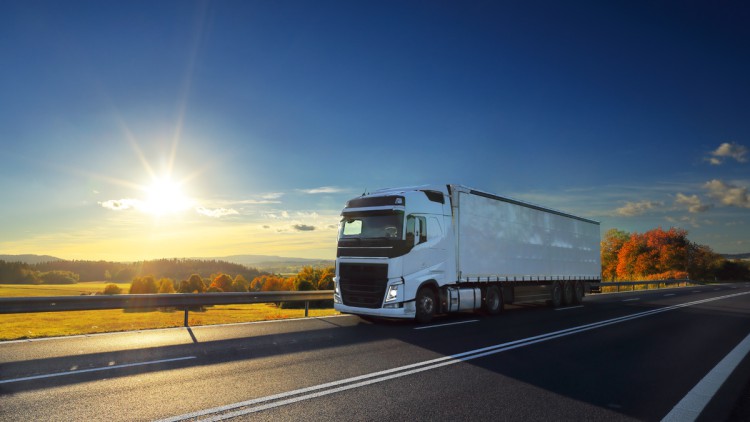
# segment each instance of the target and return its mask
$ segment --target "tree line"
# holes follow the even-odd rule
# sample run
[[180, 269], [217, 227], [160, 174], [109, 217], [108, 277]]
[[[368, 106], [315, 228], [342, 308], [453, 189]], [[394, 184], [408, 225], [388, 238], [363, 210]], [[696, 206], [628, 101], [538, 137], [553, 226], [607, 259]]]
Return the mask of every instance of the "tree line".
[[70, 271], [62, 270], [39, 271], [34, 269], [29, 265], [21, 262], [8, 262], [0, 260], [0, 283], [25, 284], [72, 284], [77, 283], [80, 279], [78, 274]]
[[[334, 267], [330, 267], [321, 269], [307, 266], [294, 276], [286, 277], [275, 275], [263, 274], [249, 281], [241, 274], [237, 274], [234, 278], [227, 274], [221, 273], [204, 278], [197, 274], [193, 274], [189, 277], [178, 282], [166, 277], [158, 279], [152, 275], [136, 277], [131, 282], [128, 294], [181, 293], [211, 293], [236, 292], [333, 290]], [[124, 289], [113, 283], [106, 285], [102, 293], [108, 295], [114, 295], [124, 293]], [[325, 306], [331, 306], [331, 300], [327, 301], [312, 301], [310, 305], [314, 307]], [[302, 303], [288, 302], [283, 302], [278, 305], [284, 308], [302, 306]]]
[[187, 279], [193, 274], [207, 275], [221, 273], [242, 275], [246, 280], [251, 280], [260, 275], [265, 274], [259, 270], [242, 265], [219, 260], [173, 259], [161, 259], [128, 263], [103, 261], [55, 261], [33, 264], [0, 261], [0, 283], [33, 284], [53, 283], [56, 276], [63, 283], [63, 275], [68, 276], [67, 283], [95, 281], [130, 282], [135, 278], [150, 275], [158, 279], [169, 277], [176, 279]]
[[[277, 275], [263, 274], [249, 281], [240, 273], [234, 277], [225, 273], [213, 274], [209, 277], [204, 278], [197, 274], [193, 274], [189, 277], [178, 282], [171, 278], [166, 277], [158, 278], [152, 275], [140, 276], [133, 279], [127, 293], [132, 294], [177, 293], [210, 293], [233, 292], [288, 291], [332, 290], [334, 286], [334, 267], [323, 268], [323, 269], [306, 266], [298, 274], [288, 277]], [[122, 294], [125, 290], [113, 282], [105, 286], [103, 294]]]
[[607, 231], [601, 243], [602, 281], [662, 280], [667, 279], [689, 279], [702, 281], [731, 280], [743, 280], [750, 279], [750, 268], [746, 262], [728, 260], [712, 251], [710, 247], [691, 242], [687, 237], [688, 231], [676, 227], [665, 231], [661, 227], [642, 233], [630, 233], [614, 228]]

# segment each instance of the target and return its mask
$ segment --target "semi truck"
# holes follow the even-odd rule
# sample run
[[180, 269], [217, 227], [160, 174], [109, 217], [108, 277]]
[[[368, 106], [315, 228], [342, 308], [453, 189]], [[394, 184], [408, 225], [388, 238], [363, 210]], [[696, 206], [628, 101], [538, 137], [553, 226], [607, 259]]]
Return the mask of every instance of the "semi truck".
[[334, 307], [339, 312], [377, 318], [412, 318], [423, 324], [431, 321], [435, 315], [456, 312], [479, 311], [492, 315], [502, 313], [505, 304], [532, 301], [546, 301], [555, 307], [580, 304], [591, 283], [601, 281], [599, 222], [572, 214], [458, 185], [447, 184], [383, 189], [348, 200], [341, 214], [337, 244]]

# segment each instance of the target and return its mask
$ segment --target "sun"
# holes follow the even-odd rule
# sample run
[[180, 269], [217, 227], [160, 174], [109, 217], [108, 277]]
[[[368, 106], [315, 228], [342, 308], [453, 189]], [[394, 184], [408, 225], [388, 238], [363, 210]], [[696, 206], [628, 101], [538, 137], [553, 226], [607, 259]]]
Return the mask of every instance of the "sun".
[[142, 205], [143, 211], [156, 216], [174, 214], [188, 210], [192, 207], [193, 201], [187, 196], [183, 192], [181, 183], [176, 182], [167, 177], [153, 179], [152, 183], [144, 189], [146, 193], [146, 198]]

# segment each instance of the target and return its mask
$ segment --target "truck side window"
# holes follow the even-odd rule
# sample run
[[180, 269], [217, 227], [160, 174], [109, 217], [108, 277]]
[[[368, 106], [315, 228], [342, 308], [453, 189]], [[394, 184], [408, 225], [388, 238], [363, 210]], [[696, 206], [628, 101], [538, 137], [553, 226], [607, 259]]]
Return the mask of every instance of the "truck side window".
[[[406, 239], [408, 244], [419, 244], [427, 241], [427, 231], [426, 220], [424, 217], [411, 215], [407, 217]], [[418, 241], [415, 242], [415, 236], [418, 235]]]

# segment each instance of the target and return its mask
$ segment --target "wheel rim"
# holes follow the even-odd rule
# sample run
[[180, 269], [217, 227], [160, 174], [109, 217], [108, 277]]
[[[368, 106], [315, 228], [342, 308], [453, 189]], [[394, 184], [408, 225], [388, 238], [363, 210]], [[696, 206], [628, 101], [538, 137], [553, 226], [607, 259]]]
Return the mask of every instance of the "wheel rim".
[[428, 314], [432, 313], [434, 305], [434, 301], [433, 298], [426, 294], [421, 298], [420, 305], [421, 307], [424, 312]]
[[498, 295], [496, 290], [494, 289], [490, 289], [487, 296], [488, 308], [493, 311], [497, 310], [499, 307], [499, 295]]

